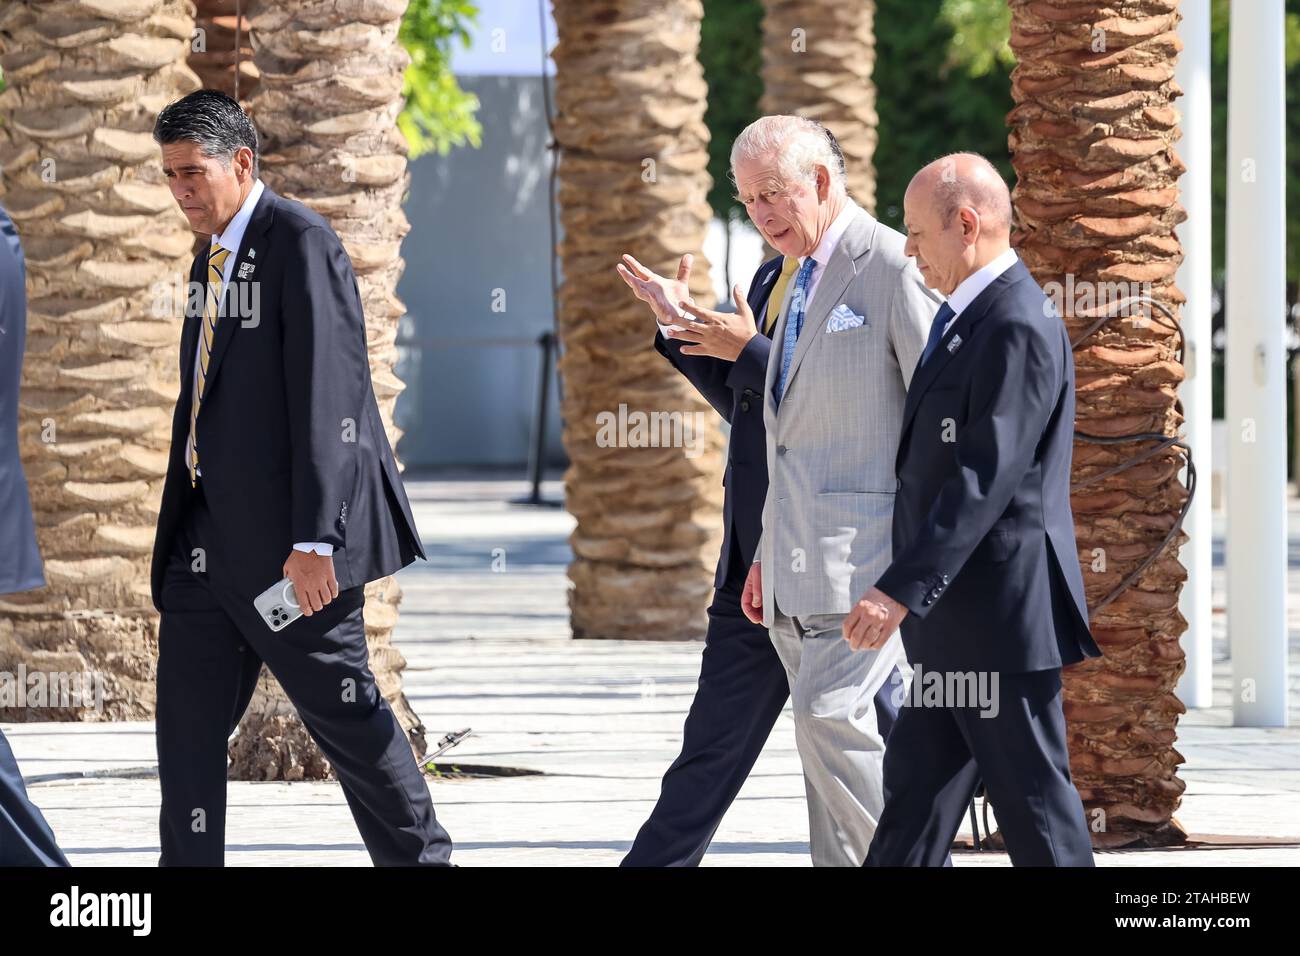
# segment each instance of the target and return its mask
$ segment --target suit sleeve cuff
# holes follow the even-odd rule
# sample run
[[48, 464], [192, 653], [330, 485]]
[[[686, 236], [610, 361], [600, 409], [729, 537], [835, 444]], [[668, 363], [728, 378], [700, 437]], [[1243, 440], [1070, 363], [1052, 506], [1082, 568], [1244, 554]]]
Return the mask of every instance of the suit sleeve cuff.
[[765, 386], [767, 367], [771, 345], [771, 340], [757, 331], [742, 350], [733, 363], [726, 381], [727, 386], [736, 391], [748, 388], [762, 395]]
[[918, 618], [924, 618], [947, 589], [949, 581], [948, 575], [937, 571], [929, 572], [918, 578], [906, 575], [891, 568], [887, 570], [876, 582], [875, 587], [890, 598], [907, 608], [908, 612]]

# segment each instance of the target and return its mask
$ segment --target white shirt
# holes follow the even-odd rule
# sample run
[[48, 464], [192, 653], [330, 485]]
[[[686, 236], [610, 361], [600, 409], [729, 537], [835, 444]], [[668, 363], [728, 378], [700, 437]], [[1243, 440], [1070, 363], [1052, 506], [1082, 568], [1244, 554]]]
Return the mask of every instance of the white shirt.
[[224, 232], [212, 235], [212, 244], [231, 251], [225, 262], [223, 273], [223, 289], [228, 285], [236, 257], [249, 221], [258, 202], [264, 191], [264, 185], [261, 180], [256, 180], [248, 196], [227, 226]]
[[[264, 185], [260, 179], [255, 181], [247, 197], [223, 232], [212, 236], [212, 247], [218, 246], [229, 251], [223, 269], [222, 296], [228, 287], [243, 237], [254, 210], [264, 191]], [[309, 552], [313, 550], [324, 556], [332, 555], [334, 545], [318, 542], [303, 542], [292, 545], [295, 550]], [[195, 378], [199, 372], [204, 337], [200, 334], [196, 348], [195, 367]], [[191, 458], [191, 449], [187, 440], [186, 459], [188, 464]], [[202, 471], [200, 466], [194, 470], [201, 477]]]
[[[805, 301], [811, 303], [814, 297], [816, 289], [840, 240], [855, 216], [862, 209], [849, 198], [841, 211], [827, 229], [818, 245], [811, 254], [816, 264], [812, 271], [810, 278]], [[801, 268], [807, 257], [803, 256], [799, 258]]]
[[947, 303], [954, 313], [944, 328], [944, 335], [965, 309], [994, 281], [1018, 261], [1018, 257], [1014, 249], [1008, 249], [962, 281], [948, 298]]
[[[854, 218], [861, 209], [852, 199], [847, 199], [844, 207], [827, 229], [818, 245], [811, 254], [817, 265], [813, 268], [805, 301], [811, 303], [815, 290], [838, 243]], [[659, 331], [666, 337], [669, 329], [681, 329], [683, 326], [668, 326], [658, 322]], [[800, 256], [799, 261], [801, 267], [808, 256]], [[793, 283], [795, 276], [789, 280]]]
[[[210, 250], [219, 245], [230, 252], [225, 261], [223, 270], [222, 291], [223, 297], [228, 286], [240, 245], [254, 209], [264, 190], [264, 184], [257, 179], [244, 202], [228, 224], [224, 232], [212, 235]], [[204, 336], [200, 334], [196, 346], [194, 374], [191, 384], [191, 393], [200, 370]], [[187, 437], [186, 460], [188, 466], [191, 461], [191, 448]], [[200, 466], [195, 472], [201, 477], [202, 471]]]

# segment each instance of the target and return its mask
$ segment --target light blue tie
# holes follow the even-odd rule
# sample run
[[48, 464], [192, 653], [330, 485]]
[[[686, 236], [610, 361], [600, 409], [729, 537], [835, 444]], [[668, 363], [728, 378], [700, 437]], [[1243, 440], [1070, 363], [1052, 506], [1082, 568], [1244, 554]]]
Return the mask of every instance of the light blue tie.
[[807, 292], [816, 263], [812, 255], [808, 255], [805, 259], [796, 277], [795, 286], [791, 298], [790, 309], [784, 333], [781, 369], [774, 393], [775, 403], [779, 406], [784, 394], [798, 339], [803, 327], [807, 301]]

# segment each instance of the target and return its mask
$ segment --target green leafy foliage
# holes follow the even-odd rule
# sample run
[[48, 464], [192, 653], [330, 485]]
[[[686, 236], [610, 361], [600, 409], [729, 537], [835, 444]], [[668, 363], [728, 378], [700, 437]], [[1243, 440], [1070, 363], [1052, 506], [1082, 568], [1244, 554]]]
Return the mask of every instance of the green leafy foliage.
[[1009, 4], [1004, 0], [943, 0], [939, 14], [940, 18], [952, 32], [948, 50], [948, 65], [963, 67], [970, 76], [981, 77], [1000, 69], [1008, 71], [1015, 65], [1016, 60], [1009, 44], [1011, 13]]
[[[1211, 0], [1211, 68], [1212, 136], [1213, 266], [1216, 284], [1222, 284], [1226, 259], [1226, 229], [1229, 37], [1230, 31], [1229, 0]], [[1287, 232], [1286, 274], [1293, 300], [1300, 277], [1300, 0], [1285, 0], [1286, 18], [1285, 22], [1286, 102], [1285, 116]]]
[[729, 178], [729, 160], [731, 144], [743, 129], [759, 115], [758, 105], [762, 91], [761, 60], [763, 6], [761, 0], [705, 0], [699, 55], [709, 87], [706, 120], [710, 133], [708, 170], [712, 183], [708, 198], [715, 215], [721, 218], [745, 219], [744, 209], [734, 199], [734, 187]]
[[399, 40], [412, 58], [403, 78], [404, 108], [398, 118], [398, 126], [407, 141], [412, 159], [431, 151], [444, 155], [453, 147], [468, 144], [478, 147], [481, 142], [481, 127], [475, 115], [480, 105], [477, 97], [461, 89], [450, 67], [451, 50], [456, 42], [467, 48], [471, 39], [468, 30], [480, 11], [474, 0], [412, 0], [403, 18], [399, 31]]
[[970, 150], [988, 156], [1010, 184], [1015, 183], [1008, 150], [1005, 115], [1012, 107], [1010, 72], [1015, 63], [1008, 46], [1009, 10], [1004, 0], [877, 0], [875, 20], [876, 48], [875, 77], [879, 140], [875, 155], [877, 182], [877, 218], [897, 229], [902, 227], [902, 196], [912, 176], [921, 166], [947, 153]]

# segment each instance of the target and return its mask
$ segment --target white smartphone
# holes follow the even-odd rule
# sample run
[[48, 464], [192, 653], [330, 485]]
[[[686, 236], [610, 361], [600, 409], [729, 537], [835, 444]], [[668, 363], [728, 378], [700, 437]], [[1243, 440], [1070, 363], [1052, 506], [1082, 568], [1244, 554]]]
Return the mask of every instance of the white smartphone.
[[254, 599], [254, 605], [272, 631], [277, 633], [302, 615], [292, 580], [286, 577], [279, 582], [273, 585]]

